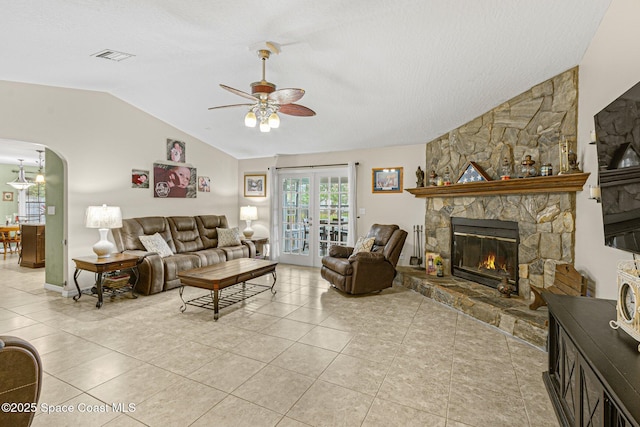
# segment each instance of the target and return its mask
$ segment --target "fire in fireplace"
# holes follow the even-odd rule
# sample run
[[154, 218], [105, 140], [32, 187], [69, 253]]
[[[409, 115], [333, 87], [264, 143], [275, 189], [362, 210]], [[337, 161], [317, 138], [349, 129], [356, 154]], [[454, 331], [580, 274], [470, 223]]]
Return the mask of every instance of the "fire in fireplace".
[[518, 255], [519, 235], [517, 223], [510, 221], [470, 219], [453, 217], [451, 221], [452, 237], [452, 275], [477, 282], [495, 288], [500, 284], [505, 277], [515, 288], [514, 293], [518, 293]]

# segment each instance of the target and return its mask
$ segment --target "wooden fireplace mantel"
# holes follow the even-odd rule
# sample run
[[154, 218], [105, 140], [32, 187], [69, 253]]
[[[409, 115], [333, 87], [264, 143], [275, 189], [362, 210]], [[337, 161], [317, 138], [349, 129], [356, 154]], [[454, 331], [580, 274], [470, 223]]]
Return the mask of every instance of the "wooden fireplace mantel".
[[529, 178], [524, 178], [505, 180], [500, 180], [453, 184], [448, 186], [433, 186], [404, 189], [408, 192], [419, 198], [447, 197], [466, 197], [489, 196], [516, 194], [543, 193], [573, 192], [581, 191], [590, 173], [575, 173], [562, 175], [544, 176]]

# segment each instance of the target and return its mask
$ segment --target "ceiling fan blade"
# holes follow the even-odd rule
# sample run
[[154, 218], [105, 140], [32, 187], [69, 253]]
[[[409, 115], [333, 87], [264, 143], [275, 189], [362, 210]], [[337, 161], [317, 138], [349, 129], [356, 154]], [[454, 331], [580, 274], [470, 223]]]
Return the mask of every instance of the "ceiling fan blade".
[[294, 116], [313, 116], [317, 114], [314, 111], [304, 106], [296, 104], [286, 104], [280, 106], [278, 112], [281, 113]]
[[208, 108], [209, 110], [225, 108], [232, 107], [238, 107], [242, 106], [249, 107], [254, 105], [256, 104], [234, 104], [230, 105], [226, 105], [213, 107]]
[[256, 100], [258, 99], [254, 96], [250, 94], [240, 90], [221, 84], [219, 85], [224, 89], [242, 97], [252, 100]]
[[304, 89], [288, 88], [272, 91], [268, 96], [269, 100], [281, 105], [290, 104], [297, 101], [303, 97], [305, 93]]

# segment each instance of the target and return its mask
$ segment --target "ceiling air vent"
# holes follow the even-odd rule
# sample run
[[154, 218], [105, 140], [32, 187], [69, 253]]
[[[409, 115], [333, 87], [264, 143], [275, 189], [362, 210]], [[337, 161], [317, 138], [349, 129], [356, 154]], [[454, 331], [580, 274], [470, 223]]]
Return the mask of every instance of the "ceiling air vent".
[[132, 57], [136, 55], [116, 51], [107, 49], [91, 55], [95, 57], [107, 59], [119, 62]]

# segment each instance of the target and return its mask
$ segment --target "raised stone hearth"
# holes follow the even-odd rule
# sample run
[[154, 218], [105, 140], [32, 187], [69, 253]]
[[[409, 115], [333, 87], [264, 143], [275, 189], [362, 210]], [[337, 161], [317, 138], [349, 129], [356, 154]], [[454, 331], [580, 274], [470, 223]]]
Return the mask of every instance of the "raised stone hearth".
[[449, 306], [483, 322], [496, 327], [513, 336], [521, 339], [539, 348], [545, 349], [548, 330], [548, 312], [545, 306], [533, 311], [528, 308], [529, 302], [521, 298], [502, 298], [497, 290], [463, 279], [451, 276], [442, 277], [428, 276], [424, 270], [411, 267], [397, 267], [398, 274], [394, 282], [441, 303]]

